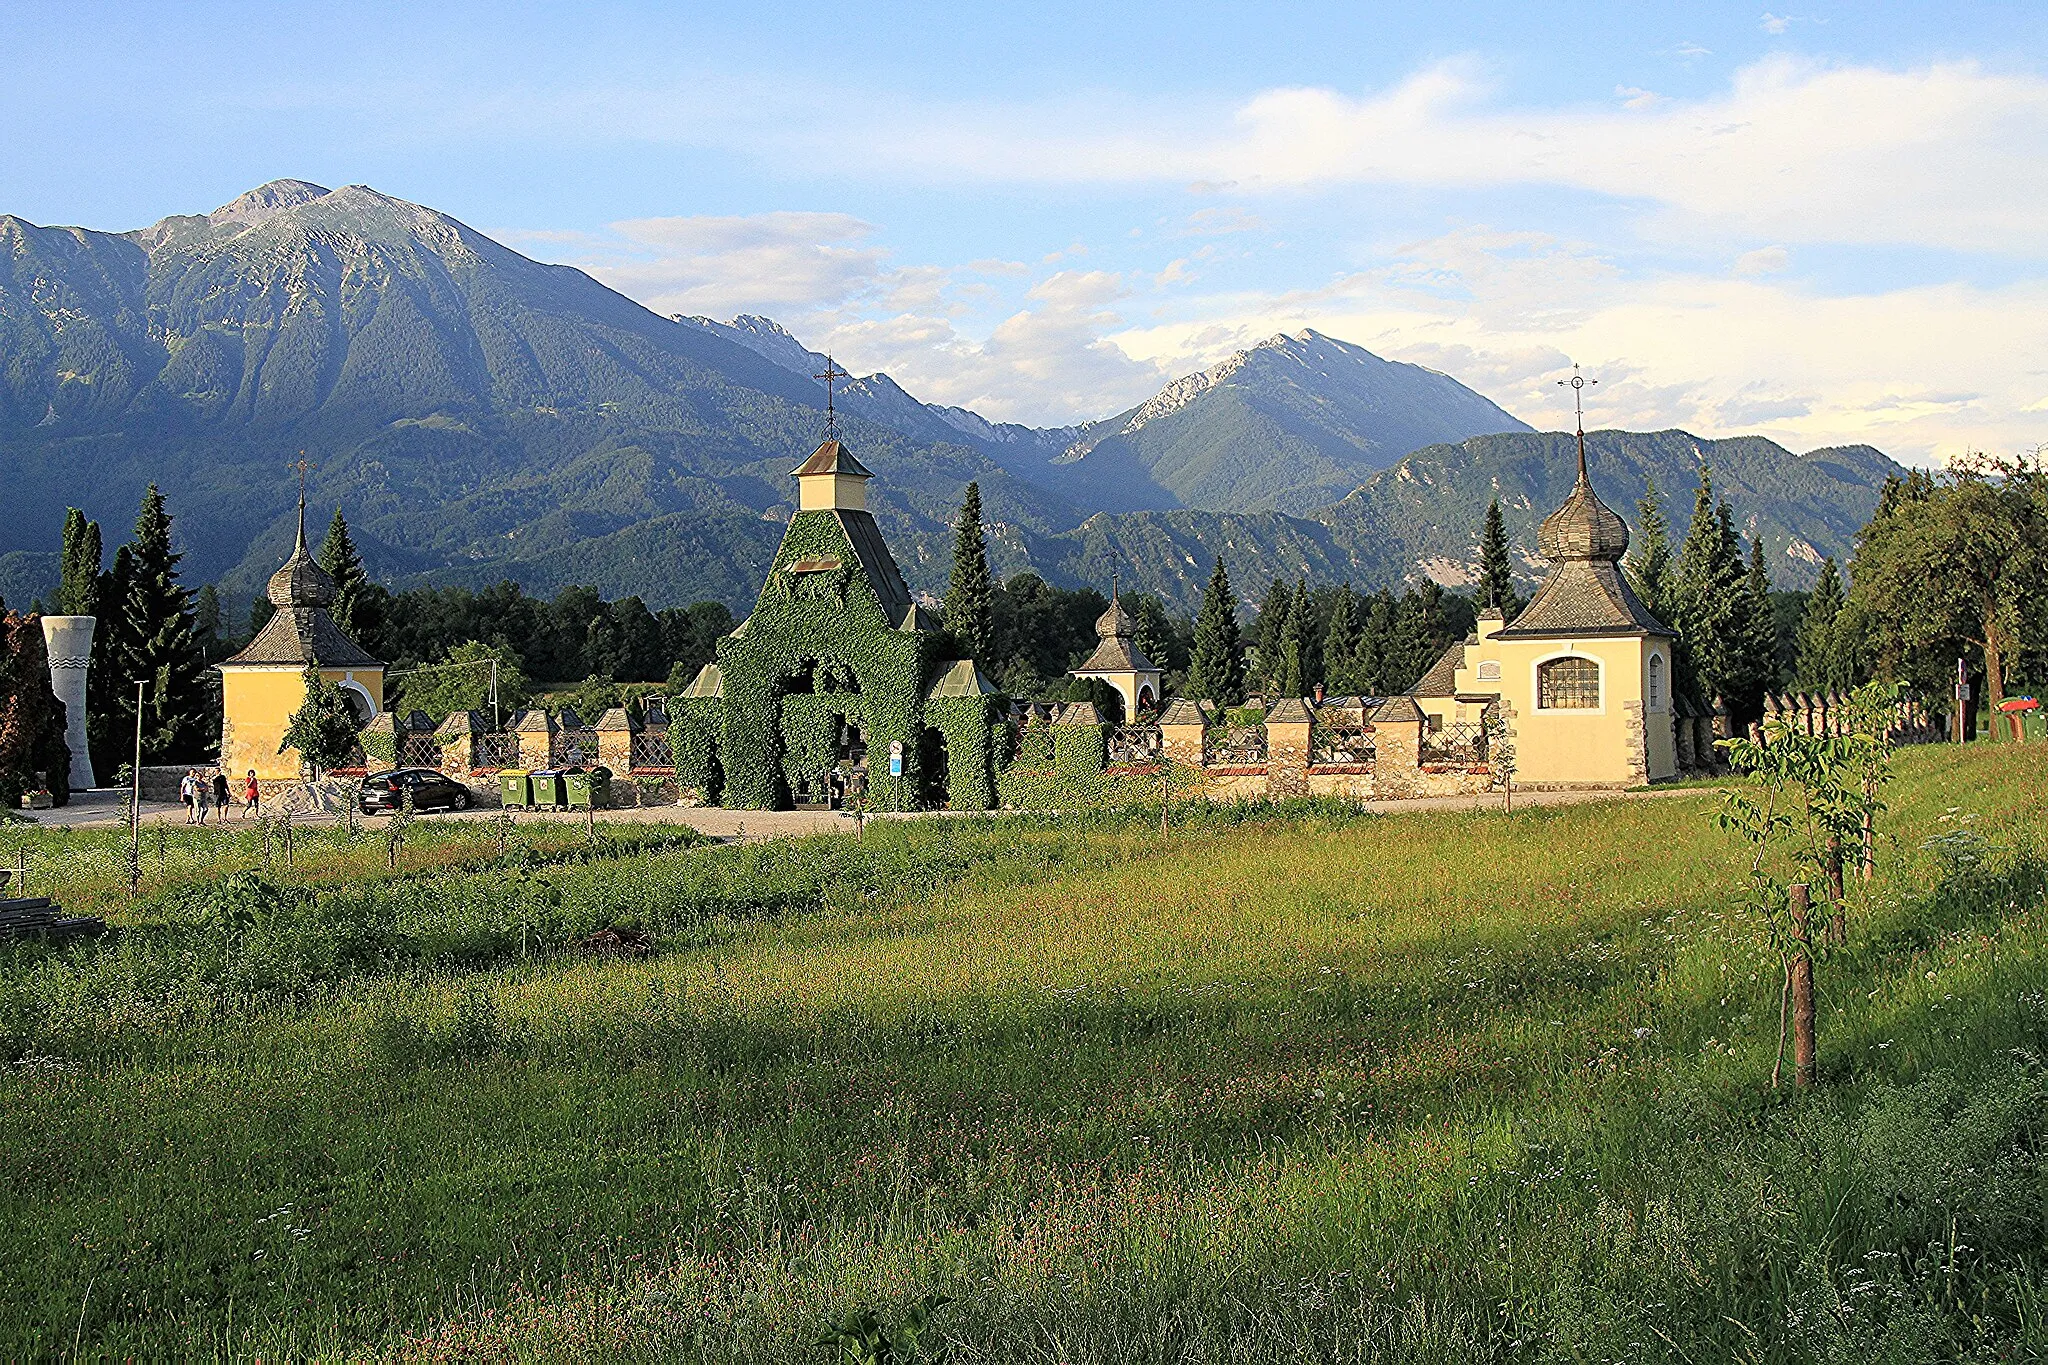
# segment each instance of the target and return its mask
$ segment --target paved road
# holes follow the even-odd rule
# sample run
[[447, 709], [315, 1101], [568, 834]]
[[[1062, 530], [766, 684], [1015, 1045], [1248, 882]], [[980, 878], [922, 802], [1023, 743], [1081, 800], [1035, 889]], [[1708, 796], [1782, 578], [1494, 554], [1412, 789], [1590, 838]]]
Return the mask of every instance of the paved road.
[[[766, 812], [668, 806], [601, 811], [597, 819], [608, 822], [683, 824], [718, 838], [755, 838], [855, 830], [855, 817], [843, 813], [795, 811]], [[119, 826], [124, 822], [121, 790], [98, 789], [74, 795], [70, 804], [61, 809], [33, 813], [37, 822], [46, 826], [84, 828]], [[1608, 790], [1515, 792], [1514, 806], [1557, 806], [1616, 799], [1655, 799], [1711, 796], [1714, 788], [1686, 787], [1627, 792]], [[1467, 796], [1369, 802], [1363, 808], [1376, 813], [1439, 810], [1500, 809], [1498, 794], [1476, 798]], [[174, 803], [144, 802], [144, 823], [184, 824], [188, 818], [184, 806]], [[515, 817], [522, 822], [539, 820], [580, 822], [586, 817], [580, 812], [521, 812]], [[436, 813], [424, 819], [474, 820], [492, 818], [494, 810], [474, 809], [467, 812]], [[233, 825], [248, 819], [238, 806], [227, 813], [226, 824]], [[302, 817], [312, 823], [331, 822], [334, 817], [319, 815]], [[879, 816], [870, 818], [908, 818], [903, 816]]]

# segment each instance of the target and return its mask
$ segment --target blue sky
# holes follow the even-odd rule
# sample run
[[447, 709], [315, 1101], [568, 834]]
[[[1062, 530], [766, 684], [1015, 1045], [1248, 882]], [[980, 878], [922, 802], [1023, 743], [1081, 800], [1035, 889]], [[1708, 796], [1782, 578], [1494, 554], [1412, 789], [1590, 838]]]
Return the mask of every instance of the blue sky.
[[0, 56], [0, 208], [42, 223], [124, 229], [217, 205], [272, 177], [364, 184], [445, 210], [537, 257], [579, 264], [662, 312], [770, 314], [859, 371], [886, 369], [921, 396], [1034, 423], [1099, 417], [1275, 331], [1310, 327], [1454, 374], [1539, 426], [1562, 421], [1554, 379], [1576, 358], [1604, 377], [1594, 421], [1723, 435], [1755, 430], [1800, 447], [1859, 440], [1926, 462], [1972, 447], [2011, 452], [2048, 437], [2048, 5], [1994, 5], [1152, 5], [769, 7], [550, 5], [16, 4]]

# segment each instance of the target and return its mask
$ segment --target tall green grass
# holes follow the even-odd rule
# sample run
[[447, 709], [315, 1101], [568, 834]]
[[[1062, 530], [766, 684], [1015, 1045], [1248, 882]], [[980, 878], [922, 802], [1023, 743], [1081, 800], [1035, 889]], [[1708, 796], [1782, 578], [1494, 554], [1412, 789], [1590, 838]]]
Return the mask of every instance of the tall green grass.
[[[1737, 909], [1741, 851], [1711, 825], [1711, 796], [1516, 812], [1362, 817], [1334, 808], [1207, 813], [1162, 841], [1147, 817], [885, 823], [854, 839], [636, 852], [546, 870], [557, 920], [513, 938], [535, 892], [502, 866], [312, 890], [246, 920], [219, 894], [165, 899], [120, 943], [8, 964], [0, 1242], [0, 1352], [205, 1353], [796, 1360], [853, 1308], [893, 1316], [935, 1291], [954, 1299], [934, 1319], [959, 1360], [2009, 1360], [2044, 1347], [2044, 870], [2038, 840], [2048, 787], [2026, 751], [1906, 754], [1884, 880], [1821, 979], [1824, 1091], [1808, 1100], [1768, 1091], [1777, 973]], [[663, 945], [644, 961], [592, 960], [564, 947], [583, 926], [634, 918]], [[150, 973], [113, 969], [125, 954], [196, 982], [205, 1007], [150, 1013]], [[372, 922], [377, 954], [314, 952], [305, 924]], [[268, 955], [314, 965], [250, 990], [211, 966]]]

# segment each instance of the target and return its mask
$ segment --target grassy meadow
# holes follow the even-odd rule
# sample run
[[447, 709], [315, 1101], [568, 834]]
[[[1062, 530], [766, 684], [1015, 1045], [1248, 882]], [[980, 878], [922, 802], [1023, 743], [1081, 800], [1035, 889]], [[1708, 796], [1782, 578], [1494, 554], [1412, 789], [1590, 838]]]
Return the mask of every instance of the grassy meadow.
[[[67, 904], [106, 912], [122, 930], [95, 945], [0, 950], [0, 1358], [213, 1356], [826, 1361], [820, 1337], [856, 1309], [893, 1323], [935, 1293], [932, 1333], [952, 1361], [1995, 1361], [2048, 1356], [2048, 764], [2034, 748], [1902, 752], [1879, 876], [1819, 976], [1822, 1088], [1772, 1091], [1779, 967], [1738, 902], [1748, 851], [1715, 826], [1711, 791], [1560, 808], [1369, 816], [1330, 804], [1182, 810], [1163, 839], [1157, 813], [870, 822], [865, 834], [715, 846], [659, 826], [520, 825], [502, 852], [490, 825], [416, 823], [395, 868], [379, 833], [302, 835], [289, 871], [248, 832], [168, 831], [133, 905], [117, 837], [0, 827], [0, 862], [22, 843]], [[651, 933], [651, 957], [598, 958], [573, 945], [606, 924]]]

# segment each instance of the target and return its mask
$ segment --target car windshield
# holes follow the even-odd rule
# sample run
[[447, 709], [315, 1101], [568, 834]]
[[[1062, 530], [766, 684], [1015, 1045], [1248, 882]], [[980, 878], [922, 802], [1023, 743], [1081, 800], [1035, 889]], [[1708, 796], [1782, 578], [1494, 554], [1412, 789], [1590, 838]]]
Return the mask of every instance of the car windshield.
[[398, 775], [393, 771], [384, 771], [386, 772], [372, 773], [365, 777], [364, 781], [370, 783], [387, 782]]

